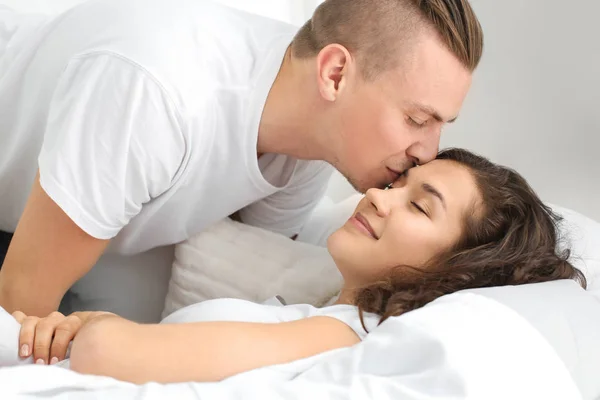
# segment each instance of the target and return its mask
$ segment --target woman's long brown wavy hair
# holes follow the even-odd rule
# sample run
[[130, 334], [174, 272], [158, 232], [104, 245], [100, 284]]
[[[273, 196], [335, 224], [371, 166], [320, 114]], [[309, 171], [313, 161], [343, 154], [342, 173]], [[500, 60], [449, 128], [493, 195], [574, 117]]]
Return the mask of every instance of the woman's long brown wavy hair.
[[465, 219], [462, 238], [449, 250], [436, 256], [425, 265], [418, 268], [411, 266], [398, 266], [388, 279], [365, 288], [358, 292], [355, 302], [359, 309], [362, 322], [364, 311], [381, 315], [380, 323], [393, 316], [397, 316], [421, 307], [444, 295], [467, 289], [511, 285], [517, 285], [567, 279], [574, 279], [586, 288], [585, 276], [569, 263], [570, 249], [558, 250], [559, 240], [558, 225], [561, 220], [551, 209], [542, 202], [522, 176], [512, 170], [495, 164], [484, 158], [462, 149], [450, 149], [440, 153], [436, 159], [453, 161], [469, 169], [475, 180], [481, 199], [471, 209]]

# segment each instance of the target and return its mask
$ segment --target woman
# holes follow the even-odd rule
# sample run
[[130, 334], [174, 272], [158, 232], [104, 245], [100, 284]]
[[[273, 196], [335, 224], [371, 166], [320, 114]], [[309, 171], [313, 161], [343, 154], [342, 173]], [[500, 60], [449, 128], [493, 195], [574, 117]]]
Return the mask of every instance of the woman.
[[557, 252], [557, 217], [539, 199], [521, 176], [464, 150], [453, 149], [441, 152], [435, 161], [411, 170], [385, 190], [370, 189], [348, 222], [328, 239], [328, 248], [345, 281], [336, 305], [319, 309], [304, 305], [277, 307], [230, 299], [208, 301], [179, 310], [157, 325], [141, 325], [108, 313], [76, 313], [67, 317], [57, 313], [41, 320], [18, 313], [13, 314], [21, 324], [20, 346], [26, 346], [22, 356], [29, 356], [32, 348], [38, 363], [53, 363], [64, 358], [68, 344], [74, 338], [71, 354], [71, 368], [79, 372], [110, 376], [133, 382], [215, 381], [255, 368], [289, 362], [330, 350], [355, 345], [381, 322], [423, 306], [443, 295], [470, 288], [522, 284], [563, 279], [576, 279], [585, 287], [584, 276], [568, 262], [569, 252]]

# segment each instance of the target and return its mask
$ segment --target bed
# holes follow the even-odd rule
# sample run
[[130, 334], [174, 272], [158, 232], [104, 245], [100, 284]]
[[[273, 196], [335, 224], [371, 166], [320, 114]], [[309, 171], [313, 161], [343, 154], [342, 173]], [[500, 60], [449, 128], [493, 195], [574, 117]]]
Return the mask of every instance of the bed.
[[[326, 353], [293, 363], [265, 368], [238, 375], [219, 383], [153, 384], [138, 386], [105, 378], [80, 375], [63, 368], [27, 365], [0, 368], [0, 387], [3, 398], [64, 399], [120, 398], [237, 399], [355, 398], [368, 399], [573, 399], [596, 400], [600, 394], [600, 335], [600, 251], [596, 245], [600, 240], [600, 224], [568, 209], [554, 207], [568, 220], [566, 224], [574, 249], [583, 256], [578, 265], [590, 280], [590, 291], [585, 291], [572, 280], [514, 287], [470, 290], [443, 297], [423, 308], [385, 322], [357, 346]], [[178, 247], [163, 312], [167, 315], [176, 309], [195, 302], [222, 296], [243, 298], [260, 301], [271, 292], [280, 293], [296, 302], [325, 303], [339, 282], [323, 248], [318, 245], [291, 241], [267, 231], [224, 220]], [[315, 214], [307, 230], [316, 241], [339, 222], [330, 217], [346, 218], [356, 201], [356, 197], [337, 204], [324, 204]], [[0, 366], [7, 355], [16, 358], [18, 325], [5, 314], [0, 342]], [[280, 278], [266, 289], [264, 284], [276, 269]], [[243, 257], [247, 268], [239, 269], [239, 257]], [[269, 258], [265, 258], [267, 242]], [[230, 273], [237, 265], [237, 274]]]
[[[494, 298], [478, 293], [462, 293], [449, 296], [403, 318], [395, 318], [383, 324], [360, 344], [352, 348], [335, 351], [290, 364], [253, 371], [213, 384], [192, 383], [165, 385], [151, 384], [137, 386], [99, 377], [83, 376], [61, 368], [30, 365], [0, 369], [0, 382], [3, 398], [60, 399], [150, 399], [159, 398], [196, 399], [298, 399], [302, 398], [361, 399], [405, 399], [410, 400], [439, 399], [594, 399], [593, 382], [574, 375], [560, 355], [544, 335], [518, 312]], [[577, 346], [594, 344], [579, 338], [586, 337], [569, 326], [568, 314], [559, 313], [565, 322], [556, 327], [569, 330]], [[585, 311], [599, 313], [598, 302], [585, 305]], [[598, 360], [598, 348], [596, 343], [596, 354], [588, 354]], [[574, 369], [582, 368], [579, 359]], [[585, 348], [576, 348], [574, 352], [583, 352]], [[581, 312], [584, 301], [577, 305]], [[566, 285], [559, 290], [569, 292]], [[594, 328], [598, 332], [600, 325], [596, 324]]]

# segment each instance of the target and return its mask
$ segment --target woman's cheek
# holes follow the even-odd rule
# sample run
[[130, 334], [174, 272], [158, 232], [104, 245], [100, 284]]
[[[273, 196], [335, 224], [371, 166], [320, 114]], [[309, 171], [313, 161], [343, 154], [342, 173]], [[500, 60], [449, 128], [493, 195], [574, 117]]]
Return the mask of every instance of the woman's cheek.
[[420, 267], [430, 258], [435, 254], [435, 237], [431, 231], [431, 230], [419, 223], [415, 223], [415, 229], [411, 230], [411, 232], [405, 232], [402, 236], [403, 239], [400, 247], [404, 249], [406, 262], [405, 263], [415, 267]]

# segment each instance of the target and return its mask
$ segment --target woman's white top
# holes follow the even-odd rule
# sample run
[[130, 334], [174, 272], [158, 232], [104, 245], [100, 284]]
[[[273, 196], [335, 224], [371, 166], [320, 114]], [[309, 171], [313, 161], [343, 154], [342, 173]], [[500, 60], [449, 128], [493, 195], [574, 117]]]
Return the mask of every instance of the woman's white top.
[[[275, 297], [261, 304], [239, 299], [219, 299], [211, 300], [185, 307], [175, 312], [163, 319], [162, 324], [177, 323], [207, 322], [224, 321], [264, 323], [278, 323], [289, 322], [312, 317], [322, 316], [334, 318], [348, 325], [362, 340], [368, 334], [362, 326], [359, 316], [358, 308], [351, 305], [335, 305], [319, 308], [305, 304], [285, 305], [280, 301], [280, 297]], [[372, 331], [378, 324], [380, 316], [369, 313], [364, 313], [364, 322], [368, 330]]]

